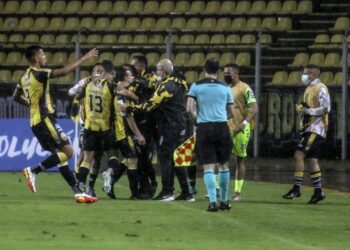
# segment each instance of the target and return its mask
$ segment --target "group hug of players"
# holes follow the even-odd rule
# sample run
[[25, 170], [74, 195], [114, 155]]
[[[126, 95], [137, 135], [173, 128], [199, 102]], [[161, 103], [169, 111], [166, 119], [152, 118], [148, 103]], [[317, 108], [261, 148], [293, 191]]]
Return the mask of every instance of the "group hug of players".
[[[90, 76], [80, 81], [69, 90], [69, 95], [74, 96], [76, 105], [80, 106], [80, 117], [82, 128], [80, 136], [81, 152], [79, 162], [75, 169], [75, 173], [71, 172], [68, 166], [68, 160], [73, 156], [73, 149], [66, 135], [56, 122], [49, 87], [49, 79], [66, 75], [74, 70], [87, 60], [98, 55], [97, 49], [93, 49], [76, 61], [58, 69], [51, 70], [46, 67], [46, 57], [43, 48], [39, 46], [29, 46], [25, 55], [30, 65], [17, 85], [13, 95], [14, 100], [30, 108], [30, 126], [43, 149], [52, 153], [49, 157], [36, 166], [26, 167], [23, 172], [31, 191], [36, 192], [35, 182], [37, 174], [58, 165], [60, 173], [74, 192], [76, 203], [93, 203], [97, 200], [94, 187], [100, 168], [102, 156], [107, 154], [108, 168], [103, 174], [104, 180], [103, 189], [111, 199], [115, 199], [114, 185], [126, 171], [128, 177], [131, 194], [131, 199], [151, 199], [167, 201], [176, 200], [194, 201], [196, 172], [194, 165], [186, 168], [174, 168], [173, 150], [193, 134], [193, 126], [189, 121], [184, 108], [186, 102], [187, 84], [182, 75], [174, 73], [171, 61], [163, 58], [157, 65], [157, 75], [147, 71], [147, 58], [141, 55], [133, 57], [130, 64], [125, 64], [116, 70], [109, 60], [94, 65]], [[239, 201], [244, 177], [246, 152], [254, 117], [257, 111], [257, 105], [251, 87], [240, 81], [238, 65], [233, 64], [224, 66], [225, 82], [231, 87], [235, 104], [234, 119], [230, 119], [228, 123], [233, 141], [233, 152], [236, 156], [235, 194], [232, 199]], [[298, 151], [303, 160], [311, 149], [318, 148], [320, 139], [316, 140], [312, 129], [302, 136]], [[162, 187], [158, 195], [154, 197], [158, 185], [156, 179], [155, 171], [152, 166], [152, 156], [156, 149], [160, 168]], [[302, 169], [296, 167], [294, 188], [283, 197], [289, 199], [300, 196], [300, 177]], [[305, 69], [311, 79], [308, 84], [317, 84], [316, 92], [326, 88], [318, 82], [319, 69], [311, 65], [311, 69]], [[323, 199], [324, 195], [320, 188], [320, 174], [318, 170], [313, 179], [315, 186], [316, 202]], [[179, 182], [182, 194], [174, 198], [174, 178], [175, 174]], [[326, 115], [329, 111], [329, 106], [316, 109], [316, 116]], [[313, 106], [317, 106], [320, 102], [315, 94], [309, 101]], [[314, 108], [305, 108], [298, 111], [313, 115]], [[321, 103], [328, 106], [329, 98]], [[323, 93], [323, 101], [328, 91]], [[85, 186], [89, 175], [88, 187]]]
[[[69, 90], [69, 94], [74, 96], [80, 108], [81, 123], [82, 127], [80, 144], [81, 148], [80, 160], [75, 172], [71, 172], [68, 166], [68, 160], [73, 156], [73, 149], [67, 137], [55, 119], [55, 111], [52, 103], [49, 86], [49, 79], [62, 76], [71, 72], [87, 60], [98, 55], [98, 51], [94, 48], [78, 60], [59, 69], [47, 69], [45, 52], [41, 46], [29, 46], [25, 55], [30, 65], [17, 85], [13, 95], [14, 100], [30, 108], [30, 125], [33, 132], [43, 149], [52, 153], [49, 157], [36, 166], [24, 168], [23, 173], [32, 192], [36, 192], [36, 178], [38, 173], [57, 166], [63, 177], [74, 192], [76, 203], [92, 203], [97, 200], [94, 189], [94, 185], [99, 171], [102, 156], [106, 153], [108, 160], [108, 169], [103, 173], [104, 181], [103, 189], [110, 198], [116, 199], [113, 186], [126, 170], [129, 181], [131, 194], [131, 199], [148, 199], [153, 198], [158, 185], [156, 180], [155, 171], [152, 166], [152, 157], [156, 147], [156, 143], [162, 144], [162, 150], [158, 150], [159, 161], [164, 163], [161, 170], [162, 182], [162, 189], [158, 196], [153, 199], [167, 200], [166, 193], [173, 192], [175, 171], [179, 179], [182, 192], [178, 199], [194, 200], [190, 194], [185, 169], [173, 169], [172, 153], [180, 141], [171, 142], [168, 135], [173, 133], [171, 126], [181, 128], [184, 124], [184, 112], [176, 112], [185, 106], [185, 97], [187, 89], [186, 83], [182, 78], [168, 74], [165, 80], [165, 72], [162, 67], [169, 68], [169, 60], [163, 60], [158, 63], [161, 72], [158, 76], [147, 71], [147, 59], [143, 56], [135, 56], [130, 64], [126, 64], [115, 71], [111, 61], [105, 61], [94, 65], [90, 76], [82, 80]], [[159, 131], [168, 131], [167, 137], [163, 137]], [[160, 108], [156, 109], [163, 102], [167, 103]], [[174, 144], [170, 149], [166, 142]], [[86, 185], [88, 174], [89, 178], [88, 188]]]

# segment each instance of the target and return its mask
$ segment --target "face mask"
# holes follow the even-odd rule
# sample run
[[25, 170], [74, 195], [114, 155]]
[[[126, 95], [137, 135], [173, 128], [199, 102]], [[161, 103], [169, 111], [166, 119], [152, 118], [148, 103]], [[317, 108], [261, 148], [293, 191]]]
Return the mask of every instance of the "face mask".
[[229, 84], [231, 84], [233, 81], [231, 75], [224, 75], [224, 81]]
[[160, 83], [163, 79], [163, 77], [159, 75], [158, 74], [157, 79]]
[[302, 74], [302, 75], [301, 79], [304, 84], [307, 85], [311, 82], [311, 79], [308, 78], [310, 77], [306, 74]]

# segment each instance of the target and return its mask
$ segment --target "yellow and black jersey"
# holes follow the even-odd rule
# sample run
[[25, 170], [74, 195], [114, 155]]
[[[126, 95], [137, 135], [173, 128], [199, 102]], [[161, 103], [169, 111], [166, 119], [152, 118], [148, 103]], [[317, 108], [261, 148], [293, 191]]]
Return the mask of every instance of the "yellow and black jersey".
[[125, 127], [123, 115], [124, 116], [126, 115], [122, 113], [119, 108], [119, 104], [123, 104], [124, 102], [122, 97], [118, 95], [114, 97], [114, 104], [115, 108], [118, 112], [115, 113], [116, 117], [114, 120], [116, 121], [113, 123], [115, 136], [116, 141], [119, 141], [125, 139], [126, 137]]
[[33, 67], [29, 67], [25, 72], [16, 88], [24, 94], [29, 104], [30, 114], [30, 126], [32, 127], [44, 120], [49, 114], [53, 114], [55, 111], [52, 104], [52, 100], [50, 95], [49, 80], [52, 76], [52, 70], [45, 68], [38, 69]]
[[143, 102], [147, 100], [151, 97], [158, 86], [159, 83], [157, 79], [157, 76], [152, 72], [143, 71], [139, 76], [135, 78], [134, 82], [132, 83], [134, 90], [133, 92], [139, 97], [140, 102]]
[[175, 77], [169, 77], [159, 84], [154, 93], [152, 97], [148, 100], [140, 104], [128, 107], [128, 111], [133, 112], [143, 111], [150, 112], [156, 109], [160, 115], [160, 119], [157, 123], [162, 123], [171, 126], [178, 125], [185, 126], [185, 101], [187, 89], [186, 81]]
[[[320, 107], [325, 107], [329, 113], [331, 107], [330, 106], [331, 104], [329, 92], [327, 87], [325, 84], [321, 83], [319, 79], [316, 79], [307, 87], [304, 93], [303, 101], [307, 108], [311, 108], [312, 109]], [[300, 123], [300, 130], [306, 132], [311, 132], [319, 135], [325, 138], [327, 133], [329, 122], [328, 113], [321, 116], [316, 116], [304, 115], [304, 116]]]
[[110, 82], [105, 79], [102, 79], [89, 82], [85, 88], [83, 95], [84, 99], [85, 121], [85, 129], [93, 131], [106, 131], [111, 128], [111, 124], [115, 118], [118, 114], [119, 110], [119, 106], [115, 104], [114, 100], [115, 96], [115, 83]]

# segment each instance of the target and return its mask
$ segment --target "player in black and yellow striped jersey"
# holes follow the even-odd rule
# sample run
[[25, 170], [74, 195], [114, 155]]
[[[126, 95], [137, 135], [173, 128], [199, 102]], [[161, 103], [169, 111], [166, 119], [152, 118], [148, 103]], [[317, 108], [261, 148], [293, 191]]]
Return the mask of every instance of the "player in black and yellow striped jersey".
[[113, 136], [112, 125], [119, 112], [119, 107], [114, 103], [115, 93], [115, 83], [105, 79], [105, 71], [100, 75], [94, 75], [92, 81], [87, 84], [83, 92], [85, 116], [84, 129], [83, 144], [84, 158], [79, 169], [78, 180], [82, 189], [85, 189], [85, 185], [87, 176], [96, 152], [100, 152], [109, 150]]
[[[37, 138], [42, 148], [52, 153], [52, 155], [38, 165], [33, 167], [27, 167], [22, 171], [27, 180], [28, 185], [32, 192], [36, 192], [35, 183], [36, 174], [42, 171], [58, 165], [61, 173], [64, 178], [76, 194], [80, 193], [75, 184], [75, 180], [69, 169], [67, 162], [73, 154], [73, 150], [69, 142], [67, 137], [55, 120], [53, 115], [54, 111], [52, 104], [50, 93], [49, 80], [56, 77], [63, 76], [71, 72], [85, 61], [98, 54], [97, 50], [93, 49], [76, 61], [61, 68], [53, 70], [46, 68], [46, 57], [43, 48], [39, 46], [31, 46], [27, 48], [25, 55], [30, 65], [22, 77], [14, 92], [13, 96], [14, 100], [30, 108], [30, 125], [34, 134]], [[86, 202], [82, 198], [81, 202]]]
[[174, 171], [178, 178], [182, 192], [180, 196], [176, 199], [195, 200], [189, 192], [189, 188], [185, 168], [174, 168], [173, 154], [174, 150], [184, 141], [185, 131], [186, 126], [185, 121], [186, 112], [185, 107], [185, 102], [187, 87], [186, 82], [176, 77], [172, 76], [173, 70], [173, 66], [171, 61], [167, 59], [162, 59], [157, 65], [157, 74], [161, 80], [156, 89], [152, 97], [148, 100], [142, 103], [132, 106], [122, 106], [122, 110], [126, 110], [128, 113], [132, 112], [136, 114], [140, 112], [149, 112], [156, 110], [159, 114], [159, 118], [157, 121], [157, 138], [159, 138], [157, 145], [157, 152], [159, 160], [159, 164], [161, 169], [162, 189], [160, 193], [154, 199], [158, 200], [169, 201], [174, 200], [174, 196], [173, 192], [174, 188]]
[[[138, 187], [137, 164], [137, 159], [135, 153], [135, 149], [140, 145], [145, 145], [145, 140], [143, 136], [140, 132], [131, 113], [130, 115], [123, 112], [119, 112], [116, 121], [114, 128], [115, 134], [115, 140], [112, 145], [112, 149], [108, 152], [109, 159], [107, 171], [102, 174], [104, 178], [104, 190], [110, 198], [115, 199], [114, 190], [114, 185], [127, 169], [127, 173], [131, 194], [131, 199], [138, 199]], [[123, 65], [121, 69], [118, 69], [116, 76], [117, 86], [117, 92], [118, 94], [115, 98], [116, 105], [133, 102], [138, 100], [137, 96], [132, 91], [133, 86], [131, 84], [134, 77], [134, 71], [132, 65]], [[120, 161], [118, 157], [118, 152], [119, 150], [124, 160]], [[128, 138], [132, 137], [134, 145], [130, 145]]]
[[322, 179], [321, 170], [318, 161], [319, 158], [322, 154], [322, 147], [326, 139], [328, 127], [328, 114], [331, 109], [331, 102], [329, 92], [327, 86], [319, 80], [320, 73], [320, 69], [317, 65], [309, 64], [304, 69], [301, 80], [307, 87], [304, 93], [302, 105], [297, 105], [296, 110], [299, 115], [301, 115], [300, 134], [300, 139], [297, 145], [296, 150], [294, 155], [295, 163], [294, 184], [291, 190], [281, 197], [290, 200], [301, 195], [301, 188], [305, 165], [305, 158], [309, 159], [311, 179], [314, 187], [314, 193], [308, 203], [311, 204], [315, 204], [324, 199], [325, 195], [322, 189]]
[[[139, 193], [140, 197], [144, 197], [144, 199], [151, 198], [155, 193], [158, 184], [155, 177], [155, 171], [152, 165], [152, 160], [156, 145], [156, 130], [157, 110], [152, 112], [135, 114], [135, 120], [146, 140], [146, 145], [139, 147], [140, 151], [137, 151], [138, 165], [138, 172], [140, 184]], [[158, 79], [156, 74], [148, 70], [148, 63], [147, 58], [143, 55], [137, 55], [131, 58], [131, 65], [135, 66], [136, 74], [134, 82], [132, 83], [135, 87], [134, 92], [138, 97], [140, 103], [144, 102], [150, 99], [159, 83]]]
[[[83, 145], [84, 127], [85, 117], [84, 102], [84, 98], [81, 98], [87, 84], [93, 80], [93, 76], [97, 75], [98, 76], [104, 74], [104, 68], [102, 63], [97, 63], [92, 67], [91, 75], [81, 80], [71, 88], [69, 89], [68, 94], [75, 97], [73, 104], [75, 104], [80, 113], [80, 123], [81, 129], [80, 127], [79, 142], [80, 152], [78, 161], [75, 167], [75, 173], [78, 174], [80, 166], [83, 161], [84, 157]], [[95, 181], [96, 181], [100, 167], [101, 158], [103, 153], [95, 153], [93, 165], [90, 169], [89, 182], [89, 187], [86, 192], [86, 194], [91, 196], [96, 197], [94, 190]]]

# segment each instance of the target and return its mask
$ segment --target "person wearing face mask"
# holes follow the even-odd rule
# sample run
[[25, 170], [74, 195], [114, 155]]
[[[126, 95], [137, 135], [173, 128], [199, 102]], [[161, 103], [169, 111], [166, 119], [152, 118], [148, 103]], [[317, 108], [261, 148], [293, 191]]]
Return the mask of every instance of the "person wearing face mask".
[[[161, 174], [162, 190], [153, 200], [169, 201], [178, 200], [194, 201], [193, 197], [190, 193], [185, 168], [174, 168], [173, 154], [174, 150], [185, 140], [185, 130], [186, 126], [185, 121], [186, 112], [185, 107], [185, 102], [187, 86], [185, 81], [178, 78], [172, 75], [173, 71], [173, 63], [168, 59], [161, 59], [157, 65], [157, 76], [162, 80], [158, 85], [152, 97], [148, 100], [137, 105], [125, 106], [121, 108], [129, 113], [150, 112], [156, 110], [159, 116], [156, 122], [157, 128], [157, 153]], [[174, 198], [174, 173], [177, 177], [181, 188], [181, 193], [178, 197]]]
[[307, 86], [303, 98], [303, 104], [297, 105], [296, 110], [301, 117], [300, 130], [300, 139], [296, 147], [296, 150], [294, 155], [295, 163], [294, 184], [292, 189], [282, 197], [289, 200], [302, 195], [300, 190], [304, 173], [304, 160], [305, 158], [309, 159], [310, 169], [310, 175], [314, 189], [314, 193], [308, 203], [311, 204], [315, 204], [326, 198], [322, 190], [322, 183], [320, 165], [319, 167], [318, 159], [321, 153], [322, 146], [325, 141], [328, 127], [328, 114], [331, 109], [331, 102], [327, 86], [319, 80], [320, 68], [315, 65], [309, 64], [304, 69], [301, 79], [302, 82]]
[[227, 64], [224, 68], [224, 79], [226, 83], [230, 85], [233, 97], [235, 101], [234, 106], [234, 118], [232, 118], [228, 121], [233, 143], [233, 148], [232, 152], [236, 157], [235, 187], [234, 194], [232, 198], [234, 202], [241, 200], [241, 192], [245, 176], [245, 159], [247, 156], [247, 147], [249, 142], [251, 130], [253, 129], [255, 115], [258, 111], [258, 108], [254, 94], [249, 85], [243, 82], [239, 78], [239, 66], [235, 64]]
[[[202, 165], [204, 170], [204, 181], [209, 197], [209, 205], [207, 209], [208, 212], [216, 212], [219, 210], [230, 210], [231, 206], [228, 200], [228, 194], [230, 178], [230, 172], [228, 164], [232, 148], [232, 142], [227, 122], [228, 120], [228, 111], [231, 117], [234, 115], [233, 106], [233, 97], [230, 89], [227, 84], [217, 80], [217, 74], [219, 70], [219, 62], [214, 59], [208, 59], [204, 66], [205, 78], [193, 83], [187, 96], [187, 113], [195, 124], [197, 124], [195, 150], [199, 165]], [[220, 189], [220, 206], [217, 205], [217, 195], [214, 172], [216, 167], [218, 168], [218, 177]]]

